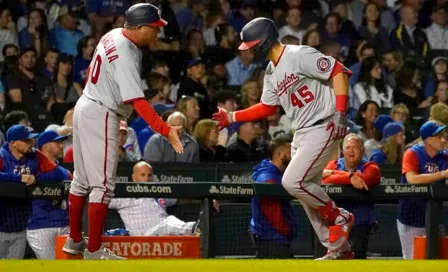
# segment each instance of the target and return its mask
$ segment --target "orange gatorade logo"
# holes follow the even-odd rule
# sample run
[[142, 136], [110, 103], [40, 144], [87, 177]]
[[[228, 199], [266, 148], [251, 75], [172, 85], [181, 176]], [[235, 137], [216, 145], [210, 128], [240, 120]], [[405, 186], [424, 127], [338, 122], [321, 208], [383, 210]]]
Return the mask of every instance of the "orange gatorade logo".
[[[145, 237], [129, 236], [103, 236], [103, 245], [118, 255], [130, 259], [142, 259], [165, 258], [173, 259], [174, 258], [200, 258], [200, 237], [192, 236], [149, 236]], [[72, 256], [63, 252], [62, 249], [64, 243], [67, 236], [57, 236], [56, 259], [80, 259], [82, 256]]]

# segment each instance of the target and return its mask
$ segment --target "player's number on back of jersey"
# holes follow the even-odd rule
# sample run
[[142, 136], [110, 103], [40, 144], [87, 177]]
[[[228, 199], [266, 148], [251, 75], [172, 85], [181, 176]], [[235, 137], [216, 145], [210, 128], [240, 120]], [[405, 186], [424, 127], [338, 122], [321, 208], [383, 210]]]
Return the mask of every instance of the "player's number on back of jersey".
[[95, 84], [99, 81], [98, 80], [100, 73], [100, 69], [102, 62], [101, 56], [99, 55], [97, 55], [95, 59], [95, 61], [92, 69], [90, 72], [92, 76], [91, 75], [91, 80], [90, 78], [91, 83]]
[[313, 101], [315, 97], [314, 96], [312, 92], [310, 91], [309, 90], [307, 85], [303, 85], [296, 91], [292, 93], [291, 94], [291, 102], [294, 107], [302, 108], [305, 105]]

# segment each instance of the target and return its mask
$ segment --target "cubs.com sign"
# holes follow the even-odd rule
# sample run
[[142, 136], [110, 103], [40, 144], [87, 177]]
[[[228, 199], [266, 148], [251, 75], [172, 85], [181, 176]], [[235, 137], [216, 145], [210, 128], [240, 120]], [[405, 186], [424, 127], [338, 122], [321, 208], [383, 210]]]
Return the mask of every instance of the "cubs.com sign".
[[[103, 236], [103, 245], [119, 256], [131, 259], [143, 259], [166, 258], [172, 259], [193, 258], [200, 258], [200, 236]], [[58, 236], [56, 243], [56, 259], [80, 259], [82, 256], [73, 256], [62, 252], [62, 248], [66, 240], [67, 236]]]

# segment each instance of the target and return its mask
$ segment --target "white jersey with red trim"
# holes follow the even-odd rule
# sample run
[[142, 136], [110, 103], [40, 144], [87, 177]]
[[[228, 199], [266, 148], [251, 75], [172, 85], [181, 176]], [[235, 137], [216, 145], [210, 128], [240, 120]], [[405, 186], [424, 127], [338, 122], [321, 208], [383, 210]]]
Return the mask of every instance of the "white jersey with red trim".
[[144, 97], [140, 76], [141, 68], [142, 52], [134, 43], [124, 36], [121, 28], [117, 28], [110, 31], [102, 37], [95, 51], [89, 67], [89, 75], [87, 76], [86, 83], [83, 93], [86, 97], [100, 102], [111, 111], [128, 118], [132, 112], [132, 105], [125, 103], [135, 99]]
[[263, 91], [261, 98], [261, 102], [266, 105], [281, 105], [285, 111], [286, 115], [291, 119], [291, 127], [295, 130], [311, 126], [320, 120], [326, 119], [335, 113], [335, 96], [331, 84], [331, 77], [335, 75], [333, 70], [339, 63], [332, 57], [324, 55], [312, 47], [306, 46], [301, 46], [288, 45], [285, 46], [277, 64], [270, 62], [267, 67], [265, 73]]

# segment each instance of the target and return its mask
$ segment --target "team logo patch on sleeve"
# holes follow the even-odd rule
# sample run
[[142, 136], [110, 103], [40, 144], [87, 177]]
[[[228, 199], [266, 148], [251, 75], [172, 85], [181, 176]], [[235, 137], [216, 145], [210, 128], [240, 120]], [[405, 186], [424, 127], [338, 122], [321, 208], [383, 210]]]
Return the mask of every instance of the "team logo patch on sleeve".
[[326, 72], [330, 70], [331, 66], [331, 62], [328, 58], [324, 57], [320, 57], [317, 61], [317, 68], [321, 71]]

